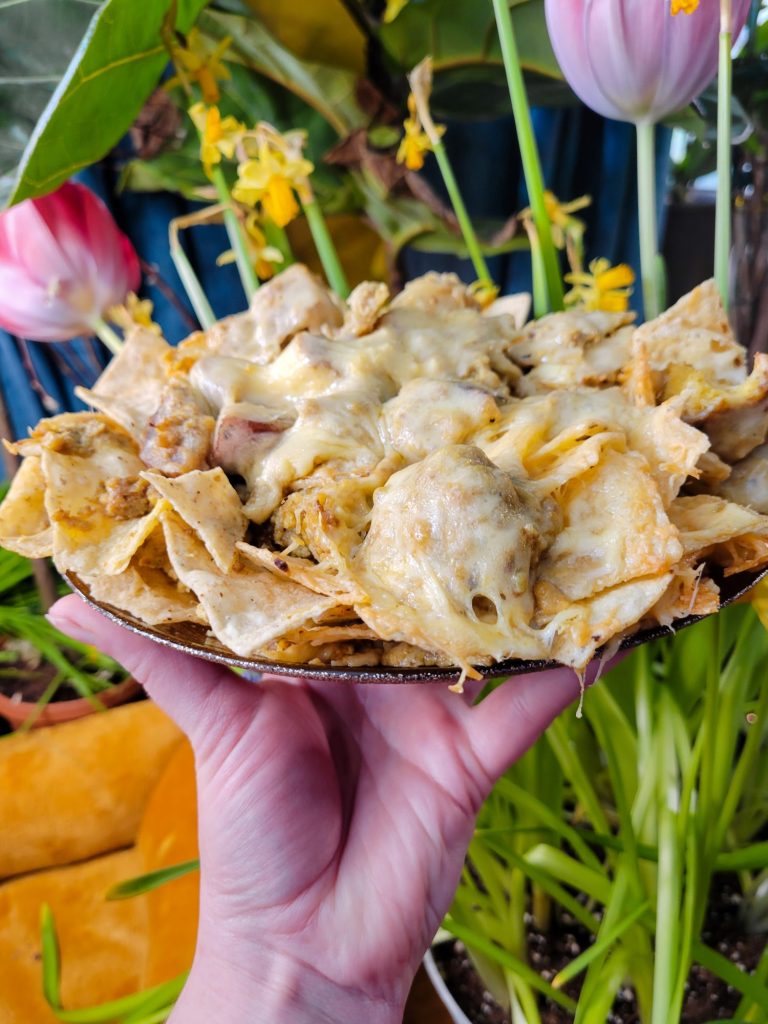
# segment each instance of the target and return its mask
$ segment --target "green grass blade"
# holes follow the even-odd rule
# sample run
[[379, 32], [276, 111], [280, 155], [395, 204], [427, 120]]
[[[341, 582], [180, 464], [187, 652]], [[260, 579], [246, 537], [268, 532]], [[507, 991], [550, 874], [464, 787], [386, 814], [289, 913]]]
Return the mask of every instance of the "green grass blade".
[[586, 950], [573, 960], [555, 976], [552, 983], [554, 988], [561, 988], [587, 968], [598, 956], [608, 953], [611, 946], [615, 944], [630, 927], [641, 918], [650, 907], [649, 901], [644, 901], [622, 919], [617, 925], [606, 932]]
[[530, 864], [541, 869], [562, 883], [569, 885], [604, 904], [609, 900], [612, 889], [611, 882], [602, 874], [586, 866], [566, 853], [547, 844], [540, 844], [527, 852], [524, 859]]
[[147, 1012], [153, 1012], [160, 1007], [170, 1005], [179, 995], [186, 981], [188, 971], [169, 981], [138, 993], [91, 1007], [68, 1011], [60, 1009], [55, 1010], [57, 1017], [66, 1024], [110, 1024], [116, 1020], [121, 1020], [127, 1016], [135, 1016]]
[[61, 1004], [60, 993], [60, 955], [58, 939], [53, 914], [48, 904], [42, 904], [40, 923], [41, 937], [42, 977], [43, 994], [50, 1007], [57, 1012]]
[[529, 985], [563, 1008], [573, 1013], [576, 1009], [576, 1002], [555, 989], [524, 961], [514, 956], [506, 950], [500, 948], [472, 929], [454, 920], [451, 916], [447, 915], [442, 924], [445, 928], [469, 947], [477, 949], [515, 974]]
[[559, 718], [551, 724], [545, 735], [555, 754], [565, 777], [569, 782], [577, 799], [584, 809], [588, 818], [595, 830], [601, 833], [610, 833], [611, 829], [598, 795], [574, 749], [562, 718]]
[[693, 944], [693, 955], [695, 960], [706, 969], [749, 998], [763, 1010], [768, 1010], [768, 987], [752, 975], [744, 973], [726, 957], [698, 941]]
[[141, 875], [117, 884], [110, 888], [106, 894], [106, 900], [119, 900], [131, 898], [151, 891], [171, 881], [184, 876], [199, 869], [199, 860], [195, 859]]

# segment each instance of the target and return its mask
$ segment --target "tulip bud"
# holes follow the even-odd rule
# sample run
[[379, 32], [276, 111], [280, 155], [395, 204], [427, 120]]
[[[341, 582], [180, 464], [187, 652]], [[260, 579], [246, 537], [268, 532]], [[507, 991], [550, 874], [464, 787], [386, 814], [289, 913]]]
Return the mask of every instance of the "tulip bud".
[[109, 308], [123, 302], [129, 292], [137, 290], [140, 280], [140, 269], [137, 255], [130, 241], [118, 228], [108, 209], [97, 196], [80, 183], [66, 183], [53, 193], [40, 198], [27, 200], [0, 213], [0, 327], [18, 336], [39, 341], [63, 341], [86, 334], [101, 333], [104, 315]]
[[[701, 0], [693, 12], [673, 15], [669, 0], [544, 0], [550, 38], [561, 69], [572, 88], [587, 106], [609, 118], [637, 123], [643, 121], [656, 122], [688, 105], [713, 80], [717, 71], [721, 0]], [[749, 12], [750, 0], [732, 0], [733, 33], [735, 37], [743, 27]]]

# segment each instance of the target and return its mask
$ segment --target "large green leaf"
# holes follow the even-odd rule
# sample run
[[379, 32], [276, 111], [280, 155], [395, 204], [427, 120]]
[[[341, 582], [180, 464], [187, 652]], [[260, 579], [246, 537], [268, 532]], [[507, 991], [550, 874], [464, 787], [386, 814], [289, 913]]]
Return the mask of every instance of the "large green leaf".
[[[399, 73], [408, 71], [427, 55], [432, 55], [434, 66], [433, 111], [440, 116], [487, 116], [509, 112], [510, 104], [491, 0], [412, 0], [394, 21], [381, 27], [379, 36], [393, 71]], [[518, 0], [512, 6], [512, 18], [522, 65], [526, 74], [532, 103], [557, 102], [568, 96], [546, 29], [543, 0]]]
[[[77, 171], [103, 157], [128, 129], [161, 76], [168, 59], [161, 37], [163, 24], [173, 0], [106, 0], [94, 16], [69, 66], [39, 120], [23, 156], [11, 202], [50, 192]], [[177, 26], [183, 33], [191, 27], [207, 0], [178, 0]], [[30, 39], [30, 48], [37, 43]]]
[[302, 99], [324, 117], [340, 136], [344, 137], [365, 123], [365, 118], [355, 99], [356, 76], [350, 71], [302, 60], [293, 54], [276, 40], [263, 25], [255, 20], [210, 10], [202, 12], [198, 24], [200, 29], [217, 40], [231, 35], [233, 41], [227, 57], [231, 60], [239, 60]]
[[16, 170], [38, 120], [78, 45], [95, 10], [99, 5], [99, 0], [20, 0], [2, 11], [0, 39], [0, 205], [4, 205], [11, 192]]

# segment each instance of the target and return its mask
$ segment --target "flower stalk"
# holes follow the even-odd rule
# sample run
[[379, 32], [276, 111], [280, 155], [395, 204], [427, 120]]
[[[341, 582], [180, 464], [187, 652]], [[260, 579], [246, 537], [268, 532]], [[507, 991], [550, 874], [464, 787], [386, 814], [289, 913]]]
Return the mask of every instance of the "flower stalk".
[[90, 327], [108, 349], [115, 355], [119, 354], [123, 347], [123, 342], [117, 334], [106, 322], [101, 316], [94, 316], [89, 322]]
[[438, 137], [432, 140], [433, 150], [439, 168], [454, 212], [458, 221], [473, 267], [479, 281], [483, 284], [493, 287], [493, 281], [481, 249], [480, 244], [467, 210], [446, 151], [441, 139]]
[[552, 237], [551, 226], [546, 206], [543, 175], [530, 112], [511, 16], [507, 0], [493, 0], [494, 10], [515, 121], [524, 174], [534, 223], [538, 234], [541, 253], [541, 262], [546, 278], [549, 307], [552, 311], [563, 310], [563, 288], [559, 263]]
[[249, 305], [259, 286], [259, 281], [249, 255], [244, 231], [241, 223], [233, 208], [229, 189], [226, 183], [222, 170], [218, 165], [211, 168], [211, 178], [222, 206], [225, 226], [230, 243], [235, 254], [236, 265], [247, 300]]
[[322, 212], [316, 198], [312, 196], [302, 200], [302, 207], [319, 257], [327, 280], [334, 292], [342, 298], [347, 298], [350, 291], [348, 282]]
[[[200, 324], [203, 329], [208, 329], [215, 323], [216, 319], [203, 289], [182, 246], [179, 236], [179, 230], [189, 224], [189, 218], [182, 217], [172, 220], [169, 224], [169, 242], [170, 254], [183, 286]], [[199, 215], [193, 215], [193, 223], [199, 222]]]
[[642, 285], [645, 319], [650, 320], [659, 315], [661, 311], [659, 288], [659, 272], [656, 199], [655, 125], [652, 120], [641, 120], [636, 123], [637, 141], [638, 204]]
[[718, 93], [716, 224], [715, 247], [715, 277], [724, 307], [728, 310], [729, 294], [729, 263], [731, 243], [731, 132], [732, 110], [732, 79], [733, 13], [731, 0], [721, 0], [721, 10], [719, 46]]

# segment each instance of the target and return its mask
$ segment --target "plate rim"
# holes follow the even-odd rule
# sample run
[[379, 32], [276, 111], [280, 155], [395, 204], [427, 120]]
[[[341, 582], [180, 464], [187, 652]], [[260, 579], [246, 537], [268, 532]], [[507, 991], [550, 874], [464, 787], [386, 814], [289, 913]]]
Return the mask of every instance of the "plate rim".
[[[63, 578], [85, 603], [97, 610], [109, 620], [136, 634], [180, 653], [260, 675], [328, 681], [370, 684], [402, 684], [455, 682], [461, 677], [461, 669], [426, 666], [414, 668], [393, 666], [329, 666], [285, 663], [262, 658], [243, 657], [227, 651], [214, 649], [199, 641], [176, 638], [166, 632], [176, 624], [153, 626], [145, 624], [130, 614], [92, 597], [88, 586], [74, 572], [62, 572]], [[529, 660], [507, 659], [490, 666], [476, 666], [483, 679], [534, 673], [566, 666], [555, 661], [544, 659]], [[691, 615], [675, 621], [673, 625], [661, 625], [639, 630], [621, 641], [619, 650], [629, 650], [654, 640], [676, 635], [680, 630], [712, 616]], [[721, 609], [740, 600], [768, 575], [768, 565], [755, 572], [744, 572], [727, 577], [729, 594], [721, 601]], [[184, 625], [205, 629], [202, 624], [184, 623]]]

